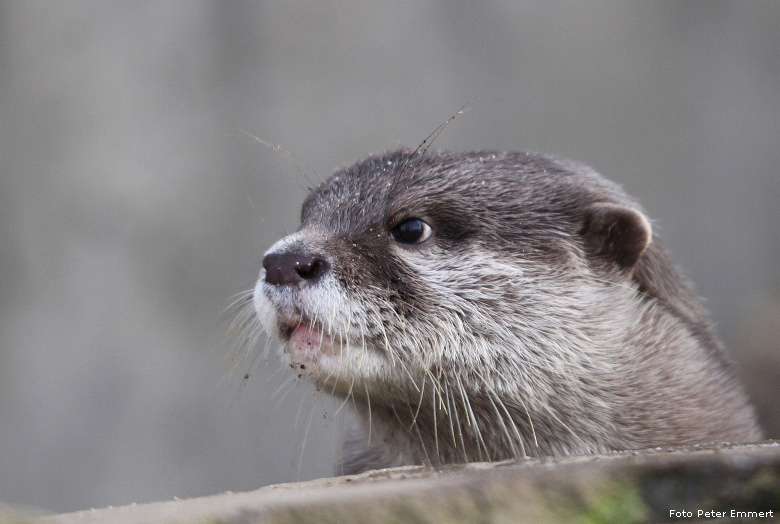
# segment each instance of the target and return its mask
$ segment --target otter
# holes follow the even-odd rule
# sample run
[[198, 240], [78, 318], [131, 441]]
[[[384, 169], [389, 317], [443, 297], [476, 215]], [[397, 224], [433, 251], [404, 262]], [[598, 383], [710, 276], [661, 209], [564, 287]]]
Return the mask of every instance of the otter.
[[300, 229], [275, 243], [265, 255], [253, 298], [255, 313], [265, 331], [281, 340], [283, 360], [328, 393], [347, 400], [354, 414], [345, 434], [337, 473], [349, 474], [399, 465], [426, 465], [593, 453], [719, 441], [753, 441], [762, 437], [751, 406], [691, 286], [671, 262], [640, 206], [617, 186], [584, 165], [553, 156], [512, 152], [444, 152], [400, 150], [370, 157], [338, 171], [312, 191], [303, 203]]

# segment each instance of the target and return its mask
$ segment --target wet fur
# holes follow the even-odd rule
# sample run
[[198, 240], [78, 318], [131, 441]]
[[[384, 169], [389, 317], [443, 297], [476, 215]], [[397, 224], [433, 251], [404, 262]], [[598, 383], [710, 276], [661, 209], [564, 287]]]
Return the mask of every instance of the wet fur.
[[[712, 332], [708, 318], [691, 289], [668, 258], [637, 204], [616, 187], [585, 166], [548, 156], [523, 153], [412, 153], [403, 150], [371, 157], [339, 171], [313, 191], [304, 203], [299, 231], [277, 242], [268, 253], [314, 253], [327, 259], [332, 269], [317, 282], [296, 286], [270, 286], [261, 271], [253, 302], [264, 330], [286, 342], [290, 335], [279, 324], [279, 315], [299, 317], [329, 334], [337, 351], [301, 366], [286, 347], [283, 357], [326, 391], [351, 401], [355, 417], [346, 434], [338, 473], [354, 473], [387, 466], [494, 460], [523, 456], [562, 455], [716, 441], [748, 441], [762, 437], [752, 410], [731, 369], [730, 360]], [[403, 218], [421, 217], [435, 230], [434, 239], [416, 247], [392, 241], [388, 232]]]

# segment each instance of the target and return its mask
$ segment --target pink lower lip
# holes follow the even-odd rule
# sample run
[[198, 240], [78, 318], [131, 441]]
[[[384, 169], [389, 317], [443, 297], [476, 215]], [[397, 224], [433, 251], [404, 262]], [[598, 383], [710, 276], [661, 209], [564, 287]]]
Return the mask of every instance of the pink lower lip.
[[305, 360], [315, 360], [322, 354], [330, 352], [331, 346], [331, 340], [329, 336], [314, 328], [304, 323], [300, 323], [294, 330], [288, 343], [292, 351], [293, 356], [301, 358]]

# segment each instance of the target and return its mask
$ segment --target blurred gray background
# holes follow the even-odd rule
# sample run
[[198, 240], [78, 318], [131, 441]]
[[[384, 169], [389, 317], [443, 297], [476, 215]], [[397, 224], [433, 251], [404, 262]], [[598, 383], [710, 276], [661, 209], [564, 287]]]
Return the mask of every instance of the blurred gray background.
[[405, 145], [413, 147], [475, 95], [469, 109], [448, 126], [434, 146], [443, 149], [521, 149], [559, 154], [588, 163], [641, 200], [674, 258], [696, 284], [737, 361], [770, 435], [779, 438], [780, 354], [780, 2], [576, 2], [460, 1], [333, 4], [316, 1], [262, 2], [109, 2], [1, 1], [0, 5], [0, 501], [61, 511], [252, 489], [266, 484], [330, 475], [337, 427], [334, 405], [293, 382], [275, 358], [258, 368], [238, 397], [239, 378], [219, 387], [228, 363], [223, 312], [233, 295], [253, 286], [263, 252], [275, 239], [297, 227], [298, 209], [309, 183], [287, 158], [246, 137], [245, 131], [293, 152], [300, 169], [313, 181], [366, 154]]

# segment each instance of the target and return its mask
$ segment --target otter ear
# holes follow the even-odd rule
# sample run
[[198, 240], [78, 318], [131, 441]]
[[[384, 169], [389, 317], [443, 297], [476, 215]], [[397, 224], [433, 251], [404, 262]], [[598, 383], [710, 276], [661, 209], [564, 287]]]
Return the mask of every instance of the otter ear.
[[622, 269], [631, 270], [637, 262], [651, 241], [652, 233], [650, 223], [643, 214], [632, 208], [616, 204], [603, 203], [590, 206], [586, 211], [583, 232], [588, 256], [615, 263]]

